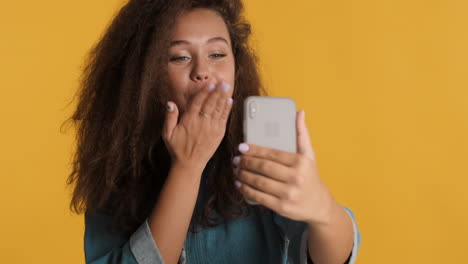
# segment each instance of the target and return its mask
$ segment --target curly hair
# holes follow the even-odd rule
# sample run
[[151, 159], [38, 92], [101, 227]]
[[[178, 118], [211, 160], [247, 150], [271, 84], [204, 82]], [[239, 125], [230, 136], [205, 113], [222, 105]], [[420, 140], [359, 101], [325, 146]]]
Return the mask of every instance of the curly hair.
[[[242, 126], [243, 110], [242, 103], [248, 95], [266, 95], [259, 76], [256, 56], [248, 44], [252, 26], [243, 18], [243, 3], [239, 0], [129, 0], [118, 12], [100, 39], [89, 51], [80, 80], [80, 86], [74, 98], [78, 97], [78, 104], [72, 115], [63, 123], [72, 122], [76, 129], [76, 142], [77, 146], [67, 184], [74, 186], [70, 206], [71, 211], [76, 213], [104, 211], [112, 216], [111, 231], [133, 232], [146, 218], [152, 208], [147, 202], [157, 198], [166, 179], [171, 165], [170, 157], [161, 137], [168, 96], [167, 63], [167, 51], [170, 33], [176, 18], [181, 12], [197, 8], [206, 8], [216, 11], [226, 23], [231, 40], [235, 62], [235, 84], [233, 98], [235, 103], [228, 121], [224, 138], [207, 166], [207, 193], [208, 198], [199, 217], [202, 226], [216, 226], [215, 220], [209, 214], [214, 210], [226, 219], [242, 217], [248, 205], [233, 184], [234, 175], [230, 161], [235, 154], [237, 145], [243, 141]], [[241, 214], [226, 210], [231, 206], [241, 209]]]

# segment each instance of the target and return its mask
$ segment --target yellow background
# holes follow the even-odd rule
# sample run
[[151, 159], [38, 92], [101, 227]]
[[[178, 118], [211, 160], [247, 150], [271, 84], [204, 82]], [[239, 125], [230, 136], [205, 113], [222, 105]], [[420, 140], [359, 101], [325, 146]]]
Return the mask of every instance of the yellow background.
[[[300, 109], [304, 109], [318, 161], [321, 176], [339, 202], [354, 211], [362, 234], [362, 242], [357, 263], [466, 263], [468, 244], [468, 160], [468, 0], [418, 0], [294, 1], [248, 0], [247, 17], [251, 20], [255, 33], [253, 42], [261, 58], [263, 78], [272, 95], [294, 97]], [[83, 240], [83, 217], [70, 214], [68, 204], [71, 190], [66, 188], [65, 181], [69, 171], [73, 145], [73, 129], [64, 134], [60, 133], [60, 124], [72, 111], [74, 104], [67, 106], [78, 86], [78, 80], [84, 56], [123, 2], [107, 0], [88, 0], [72, 1], [52, 0], [30, 1], [3, 1], [0, 10], [0, 121], [0, 176], [0, 262], [5, 263], [84, 263]]]

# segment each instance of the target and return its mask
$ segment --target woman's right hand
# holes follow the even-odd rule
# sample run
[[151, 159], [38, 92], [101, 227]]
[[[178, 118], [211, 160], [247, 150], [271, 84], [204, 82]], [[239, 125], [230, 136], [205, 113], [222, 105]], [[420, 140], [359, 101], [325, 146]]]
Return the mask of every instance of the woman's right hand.
[[[172, 163], [172, 167], [177, 166], [192, 169], [204, 169], [209, 160], [213, 155], [220, 144], [225, 134], [226, 128], [226, 123], [232, 108], [232, 100], [229, 96], [229, 85], [225, 83], [218, 83], [217, 85], [211, 84], [207, 87], [203, 87], [188, 103], [187, 109], [182, 115], [178, 123], [179, 110], [175, 102], [168, 101], [168, 109], [162, 133], [163, 140], [171, 156]], [[204, 112], [207, 116], [200, 114]]]

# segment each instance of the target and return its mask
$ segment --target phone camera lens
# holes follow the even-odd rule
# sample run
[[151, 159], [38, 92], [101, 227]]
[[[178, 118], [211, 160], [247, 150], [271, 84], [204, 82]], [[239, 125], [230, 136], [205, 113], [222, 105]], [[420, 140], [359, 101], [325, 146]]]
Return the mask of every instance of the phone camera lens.
[[257, 108], [257, 104], [255, 102], [251, 102], [249, 105], [249, 113], [251, 118], [255, 118], [255, 115], [258, 109]]

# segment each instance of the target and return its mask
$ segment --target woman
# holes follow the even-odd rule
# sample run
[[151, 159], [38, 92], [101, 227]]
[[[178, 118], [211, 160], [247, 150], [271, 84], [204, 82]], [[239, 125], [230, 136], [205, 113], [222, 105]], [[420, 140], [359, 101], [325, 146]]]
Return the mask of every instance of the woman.
[[[120, 11], [101, 40], [92, 51], [84, 73], [78, 107], [71, 119], [78, 125], [78, 145], [73, 170], [67, 182], [74, 185], [71, 207], [77, 213], [85, 212], [85, 255], [87, 263], [310, 263], [352, 263], [356, 257], [360, 236], [351, 210], [338, 204], [319, 178], [302, 111], [297, 114], [298, 154], [242, 143], [242, 102], [249, 95], [264, 95], [257, 71], [255, 58], [247, 44], [251, 26], [242, 17], [243, 6], [239, 0], [130, 0]], [[258, 202], [258, 207], [246, 204], [244, 196]]]

